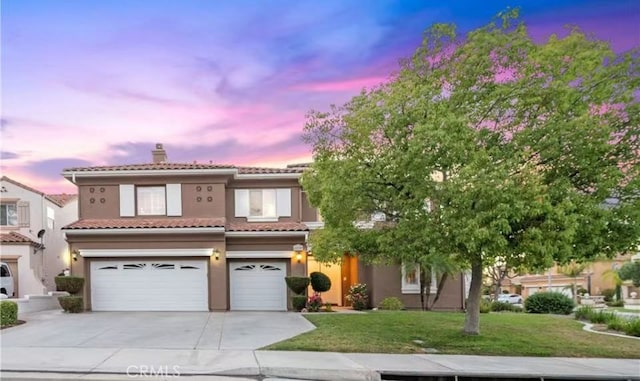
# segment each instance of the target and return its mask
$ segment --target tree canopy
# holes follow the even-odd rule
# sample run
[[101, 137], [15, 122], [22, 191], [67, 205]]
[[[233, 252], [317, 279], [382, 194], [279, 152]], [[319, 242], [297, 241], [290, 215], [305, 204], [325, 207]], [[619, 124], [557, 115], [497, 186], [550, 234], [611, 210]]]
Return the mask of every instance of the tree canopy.
[[[321, 259], [329, 259], [346, 251], [355, 252], [365, 261], [414, 261], [470, 268], [472, 276], [464, 332], [479, 334], [479, 307], [483, 268], [500, 261], [532, 269], [548, 268], [554, 262], [584, 261], [627, 251], [638, 244], [640, 219], [640, 133], [638, 94], [640, 87], [638, 51], [615, 55], [607, 43], [588, 37], [575, 27], [563, 39], [553, 35], [545, 43], [534, 43], [516, 10], [508, 10], [485, 26], [458, 37], [454, 24], [436, 24], [429, 28], [413, 56], [403, 61], [398, 71], [385, 83], [361, 93], [343, 106], [332, 106], [328, 112], [309, 112], [305, 129], [305, 140], [313, 146], [314, 164], [303, 176], [303, 185], [312, 203], [321, 209], [326, 228], [312, 236], [313, 252]], [[372, 215], [385, 217], [363, 229], [359, 221], [370, 221]]]

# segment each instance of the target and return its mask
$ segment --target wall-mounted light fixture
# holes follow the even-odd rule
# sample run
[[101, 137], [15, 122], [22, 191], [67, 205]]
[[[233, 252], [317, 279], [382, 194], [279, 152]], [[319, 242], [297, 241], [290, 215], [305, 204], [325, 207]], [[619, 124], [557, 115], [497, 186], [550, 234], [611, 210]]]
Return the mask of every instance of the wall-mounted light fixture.
[[297, 244], [293, 246], [293, 250], [295, 253], [297, 262], [300, 263], [301, 263], [302, 257], [302, 253], [304, 249], [304, 246], [300, 244]]
[[43, 240], [44, 240], [44, 236], [46, 231], [43, 229], [42, 229], [38, 231], [37, 236], [40, 240], [40, 243], [35, 244], [33, 254], [37, 254], [38, 251], [44, 251], [45, 248]]
[[220, 253], [219, 249], [215, 248], [214, 248], [212, 252], [212, 256], [215, 260], [219, 260], [220, 258]]
[[73, 250], [72, 253], [72, 257], [73, 261], [77, 261], [78, 260], [78, 256], [79, 252], [78, 250]]

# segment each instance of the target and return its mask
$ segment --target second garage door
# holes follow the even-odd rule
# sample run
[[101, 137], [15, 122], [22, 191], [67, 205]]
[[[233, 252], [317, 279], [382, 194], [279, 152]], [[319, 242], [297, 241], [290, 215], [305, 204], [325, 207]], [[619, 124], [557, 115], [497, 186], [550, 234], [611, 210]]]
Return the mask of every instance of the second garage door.
[[282, 311], [286, 310], [286, 287], [284, 279], [286, 272], [286, 265], [282, 262], [240, 262], [236, 263], [230, 263], [229, 267], [230, 277], [230, 306], [232, 310], [251, 310]]
[[144, 260], [112, 261], [103, 261], [97, 260], [91, 262], [91, 288], [92, 310], [97, 311], [208, 311], [208, 299], [207, 260]]

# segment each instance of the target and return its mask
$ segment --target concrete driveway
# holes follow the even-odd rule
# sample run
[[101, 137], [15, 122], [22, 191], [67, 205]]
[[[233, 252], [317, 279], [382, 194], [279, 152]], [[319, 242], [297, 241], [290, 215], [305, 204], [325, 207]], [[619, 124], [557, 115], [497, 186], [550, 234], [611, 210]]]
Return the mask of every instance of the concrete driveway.
[[179, 349], [253, 350], [297, 335], [314, 329], [313, 325], [297, 313], [278, 312], [89, 312], [78, 314], [67, 314], [60, 311], [46, 311], [20, 316], [28, 323], [0, 331], [0, 341], [2, 349], [26, 347], [117, 348]]

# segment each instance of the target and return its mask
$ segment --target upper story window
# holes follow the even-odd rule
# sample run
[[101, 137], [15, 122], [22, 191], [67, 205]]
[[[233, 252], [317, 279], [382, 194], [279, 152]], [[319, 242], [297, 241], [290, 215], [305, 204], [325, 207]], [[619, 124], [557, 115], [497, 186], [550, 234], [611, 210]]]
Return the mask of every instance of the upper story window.
[[165, 186], [140, 186], [136, 188], [137, 196], [137, 214], [146, 216], [153, 215], [166, 215], [166, 190]]
[[145, 216], [182, 216], [182, 188], [181, 184], [169, 184], [157, 186], [138, 186], [131, 184], [119, 184], [120, 208], [120, 217], [126, 217]]
[[277, 221], [281, 217], [291, 217], [292, 209], [292, 197], [290, 188], [280, 188], [276, 189], [235, 189], [235, 217], [246, 217], [248, 222], [258, 222]]
[[276, 203], [276, 189], [263, 189], [261, 190], [249, 190], [249, 197], [250, 202], [249, 213], [249, 217], [266, 217], [277, 218]]
[[0, 226], [18, 226], [18, 222], [17, 203], [0, 203]]

